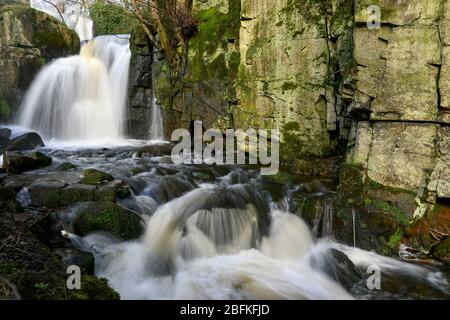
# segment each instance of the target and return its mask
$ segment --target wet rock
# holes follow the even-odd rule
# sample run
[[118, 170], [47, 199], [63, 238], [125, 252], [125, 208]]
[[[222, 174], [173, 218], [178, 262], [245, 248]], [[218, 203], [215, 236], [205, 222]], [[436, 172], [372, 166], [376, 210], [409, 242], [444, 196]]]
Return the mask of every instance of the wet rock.
[[450, 237], [447, 237], [446, 239], [442, 241], [436, 246], [432, 249], [432, 256], [437, 259], [448, 265], [450, 265]]
[[2, 150], [8, 146], [11, 140], [7, 137], [6, 137], [0, 135], [0, 150]]
[[7, 138], [9, 139], [11, 136], [12, 131], [10, 129], [6, 128], [0, 128], [0, 137]]
[[56, 168], [59, 171], [67, 171], [72, 170], [78, 168], [75, 165], [69, 162], [65, 162], [61, 164]]
[[5, 150], [14, 151], [19, 151], [30, 150], [34, 149], [38, 147], [43, 147], [44, 143], [40, 136], [36, 133], [32, 132], [30, 132], [17, 137], [11, 140], [11, 141], [5, 149]]
[[6, 209], [10, 209], [9, 210], [14, 212], [17, 207], [16, 195], [18, 191], [17, 189], [3, 186], [0, 186], [0, 208], [2, 208], [2, 210], [0, 210], [0, 215], [2, 214], [6, 214]]
[[61, 260], [64, 267], [66, 268], [72, 265], [76, 265], [80, 267], [83, 273], [94, 274], [95, 265], [95, 261], [94, 257], [91, 253], [83, 252], [73, 248], [70, 248], [63, 250], [59, 253], [62, 258]]
[[53, 159], [39, 152], [24, 153], [26, 154], [16, 152], [6, 151], [4, 154], [3, 166], [7, 172], [14, 173], [18, 173], [22, 172], [36, 169], [41, 167], [45, 167], [51, 165]]
[[59, 205], [69, 205], [81, 202], [93, 201], [96, 189], [96, 187], [92, 185], [78, 184], [73, 184], [61, 189], [60, 194]]
[[31, 196], [32, 205], [36, 206], [55, 207], [60, 205], [61, 194], [61, 190], [66, 186], [66, 183], [59, 181], [38, 180], [30, 185], [29, 189]]
[[95, 200], [98, 201], [108, 201], [115, 202], [117, 198], [118, 193], [121, 188], [122, 184], [122, 182], [118, 180], [116, 180], [103, 185], [99, 186], [96, 191], [95, 194]]
[[10, 282], [9, 280], [4, 277], [0, 275], [0, 300], [20, 300], [21, 298], [19, 293], [15, 285]]
[[132, 213], [112, 202], [103, 201], [101, 202], [90, 202], [80, 205], [76, 211], [76, 217], [73, 223], [73, 229], [76, 234], [83, 236], [96, 231], [106, 231], [125, 240], [137, 238], [143, 231], [140, 218], [136, 215]]
[[310, 262], [313, 269], [323, 272], [333, 279], [339, 283], [345, 288], [349, 290], [363, 279], [363, 275], [361, 273], [353, 263], [347, 256], [347, 255], [340, 251], [335, 249], [329, 249], [324, 252], [319, 253], [319, 254], [312, 257]]
[[114, 177], [107, 173], [94, 169], [86, 169], [84, 172], [84, 178], [80, 182], [84, 184], [95, 185], [99, 184], [103, 182], [110, 181], [114, 180]]

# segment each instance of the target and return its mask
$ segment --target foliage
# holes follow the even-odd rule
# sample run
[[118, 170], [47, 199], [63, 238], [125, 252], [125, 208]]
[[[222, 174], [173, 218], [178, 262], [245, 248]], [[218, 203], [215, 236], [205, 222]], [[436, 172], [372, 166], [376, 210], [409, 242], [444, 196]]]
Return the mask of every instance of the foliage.
[[95, 26], [95, 31], [96, 35], [126, 34], [128, 34], [139, 24], [136, 18], [123, 7], [114, 4], [110, 4], [103, 0], [97, 0], [90, 9], [90, 14]]

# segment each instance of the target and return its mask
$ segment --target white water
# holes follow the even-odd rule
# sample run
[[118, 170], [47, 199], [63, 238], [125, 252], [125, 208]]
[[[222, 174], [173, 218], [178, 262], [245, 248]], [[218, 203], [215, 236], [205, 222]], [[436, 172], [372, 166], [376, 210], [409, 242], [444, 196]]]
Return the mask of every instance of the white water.
[[154, 141], [163, 141], [164, 139], [164, 133], [163, 120], [162, 115], [161, 108], [157, 103], [157, 99], [154, 97], [152, 101], [151, 123], [150, 132], [150, 139]]
[[[330, 249], [337, 249], [346, 254], [354, 264], [362, 268], [376, 264], [385, 272], [390, 271], [410, 274], [445, 292], [449, 286], [442, 274], [417, 266], [411, 265], [359, 249], [341, 245], [327, 239], [315, 241], [309, 229], [302, 219], [290, 213], [274, 209], [268, 213], [271, 220], [269, 229], [265, 233], [258, 223], [262, 218], [258, 205], [244, 196], [245, 190], [238, 187], [229, 195], [230, 189], [207, 184], [161, 206], [150, 216], [145, 215], [146, 231], [139, 240], [123, 242], [101, 233], [92, 234], [82, 239], [72, 235], [72, 240], [82, 248], [93, 251], [96, 258], [96, 276], [107, 278], [112, 286], [120, 293], [122, 299], [354, 299], [340, 284], [313, 265], [312, 260], [322, 266], [326, 262]], [[154, 212], [155, 202], [150, 201], [147, 212]], [[220, 208], [226, 203], [234, 203], [236, 208]], [[144, 198], [139, 195], [139, 203]]]
[[131, 54], [127, 38], [122, 36], [101, 36], [90, 41], [82, 47], [79, 55], [55, 60], [43, 68], [31, 85], [23, 101], [19, 115], [18, 124], [39, 132], [44, 138], [71, 141], [77, 140], [90, 141], [114, 141], [123, 137], [125, 133], [125, 119], [129, 64]]

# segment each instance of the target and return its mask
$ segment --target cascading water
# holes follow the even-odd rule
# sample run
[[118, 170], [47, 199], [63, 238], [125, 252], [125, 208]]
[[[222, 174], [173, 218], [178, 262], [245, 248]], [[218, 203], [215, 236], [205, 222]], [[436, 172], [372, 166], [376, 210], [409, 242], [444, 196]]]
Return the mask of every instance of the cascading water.
[[79, 55], [55, 60], [43, 68], [31, 85], [22, 103], [18, 121], [19, 125], [38, 131], [47, 139], [68, 140], [81, 140], [110, 141], [124, 137], [127, 89], [129, 65], [131, 55], [129, 47], [128, 36], [100, 36], [90, 41], [82, 47]]
[[156, 141], [160, 141], [164, 140], [164, 133], [163, 120], [162, 115], [161, 108], [158, 104], [155, 96], [152, 101], [151, 123], [150, 132], [150, 140]]
[[[289, 206], [284, 198], [274, 204], [271, 196], [262, 192], [261, 178], [257, 173], [236, 168], [218, 170], [170, 165], [161, 157], [150, 157], [146, 160], [119, 158], [113, 164], [105, 160], [102, 170], [116, 173], [119, 178], [132, 184], [136, 194], [121, 201], [122, 205], [139, 214], [146, 226], [144, 234], [138, 239], [131, 241], [121, 241], [104, 233], [93, 233], [82, 238], [71, 234], [72, 241], [79, 248], [93, 253], [96, 261], [96, 276], [107, 278], [123, 299], [298, 299], [407, 298], [410, 293], [402, 292], [394, 294], [368, 290], [364, 276], [370, 266], [379, 266], [383, 271], [382, 288], [389, 287], [390, 279], [416, 284], [437, 297], [447, 297], [450, 293], [450, 287], [445, 275], [436, 270], [410, 264], [337, 243], [326, 236], [332, 235], [331, 207], [328, 201], [322, 207], [324, 211], [323, 230], [324, 238], [316, 239], [302, 218], [290, 212]], [[128, 178], [126, 172], [133, 162], [151, 161], [153, 169]], [[294, 189], [290, 189], [283, 192], [286, 198]]]

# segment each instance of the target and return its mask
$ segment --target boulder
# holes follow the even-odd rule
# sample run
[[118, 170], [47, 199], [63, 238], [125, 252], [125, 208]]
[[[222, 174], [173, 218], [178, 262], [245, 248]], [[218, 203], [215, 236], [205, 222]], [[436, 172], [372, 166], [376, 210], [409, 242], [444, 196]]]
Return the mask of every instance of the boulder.
[[30, 185], [29, 189], [31, 196], [32, 205], [34, 206], [57, 207], [60, 203], [61, 191], [66, 185], [66, 183], [59, 181], [37, 180]]
[[44, 142], [43, 142], [41, 137], [36, 133], [35, 132], [31, 132], [19, 136], [11, 140], [9, 144], [6, 146], [5, 150], [14, 151], [32, 150], [38, 147], [42, 147], [45, 146]]
[[326, 274], [333, 279], [339, 283], [345, 288], [349, 290], [363, 279], [363, 275], [362, 274], [348, 257], [342, 252], [338, 250], [332, 248], [320, 253], [313, 256], [310, 263], [312, 268], [315, 270], [318, 270]]
[[0, 137], [8, 138], [12, 137], [11, 136], [12, 131], [10, 129], [6, 128], [0, 128]]
[[0, 135], [0, 150], [1, 150], [7, 147], [11, 141], [9, 138], [4, 136]]
[[24, 153], [26, 154], [15, 152], [7, 151], [4, 153], [3, 166], [7, 172], [14, 173], [18, 173], [43, 167], [49, 166], [52, 162], [52, 158], [45, 155], [39, 152]]
[[61, 164], [56, 168], [59, 171], [67, 171], [72, 170], [78, 168], [75, 165], [69, 162], [65, 162]]
[[84, 236], [97, 231], [106, 231], [125, 240], [136, 239], [143, 231], [140, 218], [133, 213], [112, 202], [104, 201], [100, 202], [88, 202], [79, 206], [76, 211], [76, 217], [73, 222], [73, 230], [77, 235]]
[[103, 182], [110, 181], [114, 180], [114, 177], [107, 173], [94, 169], [86, 169], [84, 172], [84, 178], [80, 182], [84, 184], [95, 185], [99, 184]]
[[92, 185], [77, 184], [73, 184], [61, 189], [61, 192], [59, 202], [60, 205], [69, 205], [74, 204], [78, 202], [82, 202], [93, 201], [96, 189], [96, 187]]
[[96, 191], [95, 194], [95, 200], [98, 201], [108, 201], [115, 202], [117, 197], [118, 193], [122, 186], [122, 182], [118, 180], [114, 180], [114, 181], [108, 183], [104, 185], [99, 186]]

